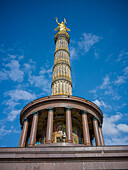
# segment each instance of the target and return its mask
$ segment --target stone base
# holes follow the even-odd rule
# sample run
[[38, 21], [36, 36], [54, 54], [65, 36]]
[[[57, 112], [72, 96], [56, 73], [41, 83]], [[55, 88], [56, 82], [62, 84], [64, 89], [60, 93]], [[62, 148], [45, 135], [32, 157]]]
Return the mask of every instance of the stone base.
[[92, 147], [80, 145], [76, 145], [69, 143], [58, 143], [56, 144], [51, 144], [39, 145], [34, 147], [24, 148], [0, 148], [0, 169], [3, 170], [25, 170], [23, 169], [30, 170], [58, 170], [63, 169], [68, 170], [72, 169], [76, 170], [87, 169], [128, 169], [128, 146], [112, 146], [96, 147]]

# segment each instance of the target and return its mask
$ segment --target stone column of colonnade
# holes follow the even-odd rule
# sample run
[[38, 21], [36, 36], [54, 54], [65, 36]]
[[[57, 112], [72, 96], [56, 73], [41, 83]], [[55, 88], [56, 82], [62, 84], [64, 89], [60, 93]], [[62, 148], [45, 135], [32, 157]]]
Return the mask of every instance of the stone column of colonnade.
[[37, 132], [38, 118], [39, 113], [37, 111], [33, 113], [33, 117], [31, 130], [29, 144], [29, 146], [32, 146], [36, 144], [36, 138]]
[[105, 145], [103, 136], [102, 129], [102, 124], [100, 124], [99, 127], [99, 132], [101, 144], [101, 146], [104, 146]]
[[88, 146], [91, 146], [90, 137], [89, 128], [88, 124], [88, 120], [87, 116], [88, 112], [86, 111], [82, 111], [81, 114], [82, 114], [82, 118], [83, 130], [84, 144]]
[[69, 42], [69, 34], [65, 31], [58, 31], [60, 32], [56, 33], [55, 38], [54, 37], [56, 46], [54, 57], [53, 75], [52, 84], [52, 95], [72, 95], [72, 88], [71, 71], [70, 62], [69, 58], [70, 58], [68, 46]]
[[54, 112], [54, 108], [52, 107], [48, 108], [47, 107], [48, 113], [47, 125], [46, 138], [46, 142], [47, 144], [52, 142], [53, 126], [53, 120]]
[[18, 146], [21, 147], [25, 147], [26, 143], [27, 136], [28, 128], [29, 122], [28, 124], [28, 120], [26, 117], [23, 122], [23, 128], [21, 132], [21, 134], [19, 144]]
[[98, 119], [95, 117], [93, 117], [93, 127], [94, 131], [95, 139], [96, 146], [101, 146], [101, 139], [99, 131], [98, 123]]
[[66, 107], [66, 129], [67, 141], [68, 143], [72, 143], [73, 142], [72, 139], [72, 121], [71, 112], [72, 108], [70, 107]]
[[23, 126], [21, 126], [21, 131], [20, 138], [19, 142], [18, 147], [21, 147], [22, 136], [23, 132]]

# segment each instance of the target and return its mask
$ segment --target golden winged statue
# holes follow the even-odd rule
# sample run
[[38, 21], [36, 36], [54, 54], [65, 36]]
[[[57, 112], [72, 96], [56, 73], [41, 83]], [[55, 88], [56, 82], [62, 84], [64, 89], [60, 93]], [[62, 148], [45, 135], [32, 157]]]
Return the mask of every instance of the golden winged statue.
[[59, 26], [55, 29], [53, 30], [58, 31], [56, 30], [63, 31], [69, 31], [71, 30], [66, 27], [66, 23], [67, 23], [65, 18], [63, 19], [65, 20], [60, 23], [58, 22], [58, 18], [57, 17], [55, 18], [58, 25]]

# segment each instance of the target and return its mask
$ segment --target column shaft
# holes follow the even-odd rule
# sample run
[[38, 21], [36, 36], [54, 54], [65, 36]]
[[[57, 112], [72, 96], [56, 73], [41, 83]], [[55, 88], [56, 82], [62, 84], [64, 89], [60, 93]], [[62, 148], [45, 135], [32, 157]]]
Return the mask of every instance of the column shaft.
[[102, 130], [102, 125], [100, 125], [99, 128], [99, 132], [101, 144], [101, 146], [102, 146], [106, 145], [104, 144], [104, 140]]
[[38, 113], [35, 113], [33, 116], [33, 118], [31, 130], [30, 137], [29, 146], [32, 146], [36, 144], [36, 138], [37, 132], [38, 118]]
[[54, 113], [53, 108], [48, 108], [48, 116], [47, 125], [46, 138], [46, 143], [51, 143], [52, 142], [53, 128], [53, 117]]
[[21, 146], [19, 147], [25, 147], [27, 137], [28, 127], [28, 123], [29, 125], [27, 118], [24, 122], [23, 127], [22, 137], [21, 142]]
[[66, 127], [67, 141], [68, 143], [72, 143], [72, 123], [71, 112], [71, 108], [66, 108]]
[[20, 140], [19, 141], [18, 147], [22, 147], [21, 146], [22, 135], [23, 133], [23, 127], [21, 130]]
[[83, 112], [82, 115], [83, 131], [84, 141], [85, 146], [86, 145], [91, 146], [90, 138], [89, 129], [87, 115], [88, 114]]
[[99, 133], [98, 123], [97, 119], [93, 119], [93, 126], [94, 130], [95, 140], [96, 146], [101, 146], [100, 138]]

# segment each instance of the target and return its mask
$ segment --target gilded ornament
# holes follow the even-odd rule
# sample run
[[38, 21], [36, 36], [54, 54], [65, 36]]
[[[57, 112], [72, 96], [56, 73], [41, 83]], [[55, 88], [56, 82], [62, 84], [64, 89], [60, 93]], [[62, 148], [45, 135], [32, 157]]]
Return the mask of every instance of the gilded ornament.
[[65, 20], [60, 23], [58, 22], [58, 18], [57, 17], [55, 18], [58, 25], [58, 27], [54, 30], [57, 31], [58, 30], [62, 32], [62, 31], [67, 32], [65, 31], [69, 31], [71, 30], [67, 28], [66, 25], [67, 21], [66, 23], [66, 19], [63, 19]]

